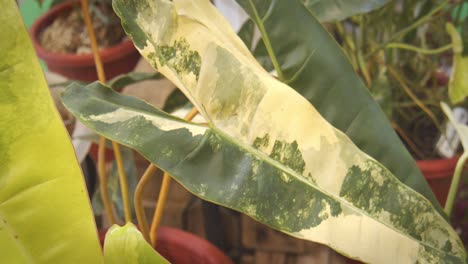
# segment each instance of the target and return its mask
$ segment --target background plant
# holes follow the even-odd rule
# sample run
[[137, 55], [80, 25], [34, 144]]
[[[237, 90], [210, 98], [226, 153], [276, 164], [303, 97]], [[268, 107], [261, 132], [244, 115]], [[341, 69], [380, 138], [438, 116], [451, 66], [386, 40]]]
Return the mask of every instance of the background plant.
[[[461, 16], [463, 2], [433, 1], [422, 1], [392, 1], [378, 10], [336, 23], [333, 28], [337, 34], [348, 57], [369, 88], [372, 94], [380, 104], [395, 128], [414, 156], [419, 159], [428, 159], [440, 157], [435, 148], [438, 137], [444, 133], [444, 124], [446, 120], [438, 102], [448, 100], [448, 78], [454, 54], [452, 50], [454, 46], [446, 28], [446, 22], [452, 20], [462, 33], [465, 29], [465, 23]], [[455, 102], [466, 106], [466, 101], [459, 101]]]

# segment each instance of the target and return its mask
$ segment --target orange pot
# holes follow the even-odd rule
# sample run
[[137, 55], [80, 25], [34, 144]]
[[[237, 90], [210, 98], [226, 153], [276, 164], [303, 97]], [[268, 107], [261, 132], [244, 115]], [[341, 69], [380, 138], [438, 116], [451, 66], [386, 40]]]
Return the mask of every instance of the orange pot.
[[416, 161], [417, 165], [426, 179], [439, 202], [443, 207], [446, 201], [450, 186], [454, 171], [459, 157], [457, 156], [452, 158], [446, 159], [424, 160], [420, 160]]
[[[92, 54], [70, 54], [56, 53], [46, 50], [40, 45], [39, 38], [40, 33], [49, 25], [61, 14], [73, 8], [72, 2], [65, 2], [54, 7], [37, 19], [31, 27], [30, 34], [38, 57], [44, 60], [48, 67], [49, 71], [58, 73], [72, 80], [78, 80], [86, 82], [92, 82], [98, 79], [94, 59]], [[118, 75], [129, 72], [133, 70], [140, 57], [139, 53], [129, 38], [116, 45], [99, 51], [107, 79], [110, 79]]]

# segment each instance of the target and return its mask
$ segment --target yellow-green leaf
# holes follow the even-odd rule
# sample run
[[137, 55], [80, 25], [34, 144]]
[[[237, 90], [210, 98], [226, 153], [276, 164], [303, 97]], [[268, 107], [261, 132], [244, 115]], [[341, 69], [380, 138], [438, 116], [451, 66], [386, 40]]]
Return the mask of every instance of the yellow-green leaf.
[[0, 185], [0, 263], [102, 263], [102, 257], [94, 221], [83, 178], [68, 135], [53, 102], [32, 45], [18, 11], [16, 1], [1, 0], [2, 14], [0, 18]]
[[451, 102], [455, 104], [463, 101], [468, 95], [468, 57], [462, 55], [463, 51], [463, 45], [461, 37], [458, 32], [452, 24], [448, 23], [447, 26], [447, 30], [450, 35], [452, 39], [453, 51], [453, 63], [452, 70], [449, 82], [449, 97]]
[[[155, 251], [150, 244], [145, 241], [144, 237], [132, 223], [128, 223], [122, 227], [114, 225], [107, 232], [104, 245], [104, 251], [105, 263], [112, 264], [120, 263], [131, 264], [168, 264], [169, 262]], [[184, 252], [180, 252], [180, 254], [184, 254]]]

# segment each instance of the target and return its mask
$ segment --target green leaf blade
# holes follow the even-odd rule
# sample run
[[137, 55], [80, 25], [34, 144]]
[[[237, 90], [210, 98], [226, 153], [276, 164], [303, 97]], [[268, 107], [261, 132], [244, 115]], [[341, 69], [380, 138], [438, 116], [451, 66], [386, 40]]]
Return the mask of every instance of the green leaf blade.
[[[269, 42], [274, 52], [269, 56], [275, 58], [280, 66], [276, 71], [281, 72], [282, 80], [306, 98], [320, 113], [333, 126], [342, 131], [362, 150], [377, 160], [390, 170], [400, 181], [420, 193], [432, 202], [433, 206], [443, 215], [443, 210], [431, 190], [418, 168], [415, 162], [394, 131], [386, 116], [372, 97], [367, 89], [358, 77], [341, 49], [329, 34], [313, 16], [300, 0], [288, 1], [276, 1], [269, 3], [259, 1], [237, 0], [250, 16], [255, 13], [262, 14], [268, 13], [267, 20], [262, 16], [255, 21], [262, 21], [266, 34], [262, 36], [264, 42]], [[291, 28], [296, 29], [292, 33]]]
[[2, 115], [0, 122], [0, 162], [2, 169], [0, 173], [0, 245], [3, 263], [99, 263], [103, 262], [95, 225], [82, 175], [67, 133], [52, 100], [40, 66], [14, 1], [1, 1], [3, 12], [0, 21], [2, 25], [0, 32], [0, 108]]
[[306, 7], [314, 13], [319, 21], [324, 22], [330, 22], [339, 21], [352, 16], [361, 14], [366, 13], [381, 7], [390, 1], [388, 0], [317, 0], [301, 0]]

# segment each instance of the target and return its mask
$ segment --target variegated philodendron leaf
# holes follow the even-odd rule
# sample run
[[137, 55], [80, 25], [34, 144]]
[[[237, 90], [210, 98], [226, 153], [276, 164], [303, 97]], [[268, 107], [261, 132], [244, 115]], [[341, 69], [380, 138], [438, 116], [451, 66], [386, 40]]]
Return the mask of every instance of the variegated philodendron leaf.
[[[420, 171], [414, 160], [393, 129], [387, 117], [372, 98], [368, 89], [357, 74], [339, 45], [324, 27], [314, 17], [301, 0], [277, 1], [251, 0], [235, 0], [247, 12], [260, 30], [262, 38], [252, 53], [267, 71], [275, 70], [279, 80], [297, 91], [312, 104], [323, 117], [336, 128], [342, 131], [364, 152], [376, 159], [388, 169], [404, 184], [426, 197], [441, 214], [445, 215], [440, 205]], [[318, 0], [313, 3], [325, 3], [325, 1]]]
[[457, 234], [425, 198], [399, 182], [388, 170], [357, 148], [349, 138], [326, 122], [309, 102], [289, 87], [272, 77], [262, 69], [213, 6], [206, 0], [193, 1], [183, 0], [124, 1], [116, 0], [114, 6], [134, 44], [153, 66], [177, 85], [200, 111], [208, 123], [208, 127], [192, 124], [172, 117], [136, 99], [115, 93], [96, 83], [87, 89], [71, 86], [63, 96], [64, 103], [81, 121], [107, 137], [134, 148], [173, 176], [191, 191], [203, 198], [240, 211], [270, 226], [293, 236], [326, 244], [347, 255], [367, 262], [384, 263], [444, 262], [463, 263], [465, 258], [465, 252]]

